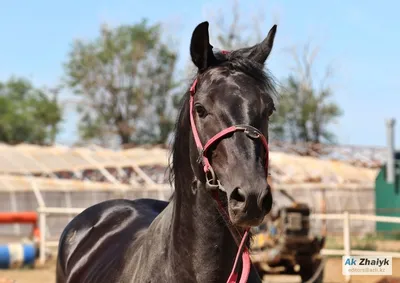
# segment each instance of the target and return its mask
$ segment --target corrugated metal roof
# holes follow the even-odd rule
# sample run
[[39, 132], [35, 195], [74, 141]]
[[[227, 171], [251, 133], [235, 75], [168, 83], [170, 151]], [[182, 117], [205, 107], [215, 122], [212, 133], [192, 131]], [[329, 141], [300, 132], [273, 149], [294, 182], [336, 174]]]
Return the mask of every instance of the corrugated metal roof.
[[53, 190], [62, 191], [78, 191], [93, 190], [102, 191], [102, 190], [106, 191], [129, 190], [131, 186], [124, 184], [115, 184], [104, 182], [87, 182], [79, 180], [65, 179], [58, 179], [39, 177], [31, 177], [11, 175], [0, 175], [0, 191], [32, 191], [32, 186], [36, 186], [40, 191], [55, 191]]
[[[156, 147], [150, 148], [138, 147], [125, 150], [115, 151], [99, 147], [85, 147], [71, 148], [62, 146], [44, 147], [23, 144], [15, 146], [0, 145], [0, 174], [13, 174], [46, 173], [60, 171], [70, 171], [86, 169], [95, 169], [99, 166], [104, 167], [153, 166], [160, 165], [160, 174], [165, 174], [165, 167], [167, 166], [169, 153], [167, 149]], [[355, 166], [343, 161], [307, 157], [283, 152], [270, 151], [270, 170], [273, 182], [279, 184], [312, 183], [337, 184], [374, 184], [378, 169], [363, 168]]]
[[107, 149], [98, 147], [93, 149], [87, 148], [72, 148], [56, 146], [50, 147], [43, 147], [32, 145], [23, 145], [11, 146], [2, 144], [0, 147], [0, 173], [5, 174], [12, 174], [43, 173], [61, 171], [70, 171], [88, 169], [93, 169], [97, 166], [107, 167], [122, 166], [130, 166], [135, 165], [139, 166], [152, 165], [158, 165], [167, 166], [167, 151], [155, 148], [149, 149], [140, 148], [121, 151], [114, 151]]

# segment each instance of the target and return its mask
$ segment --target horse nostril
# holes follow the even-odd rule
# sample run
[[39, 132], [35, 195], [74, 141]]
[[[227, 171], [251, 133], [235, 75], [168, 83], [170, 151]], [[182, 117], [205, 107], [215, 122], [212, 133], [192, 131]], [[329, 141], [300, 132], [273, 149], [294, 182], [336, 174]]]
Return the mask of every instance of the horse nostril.
[[266, 213], [269, 213], [272, 207], [273, 200], [272, 196], [269, 185], [268, 187], [263, 195], [262, 194], [261, 201], [261, 209], [266, 211]]
[[233, 201], [235, 206], [239, 206], [245, 203], [246, 199], [246, 195], [244, 191], [238, 187], [236, 187], [232, 192], [230, 196], [230, 200]]

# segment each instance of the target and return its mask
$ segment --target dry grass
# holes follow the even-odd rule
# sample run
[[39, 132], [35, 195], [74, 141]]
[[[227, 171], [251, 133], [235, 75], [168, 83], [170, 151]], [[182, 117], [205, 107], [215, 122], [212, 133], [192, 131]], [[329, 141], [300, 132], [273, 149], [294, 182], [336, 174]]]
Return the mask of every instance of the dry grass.
[[[400, 240], [392, 240], [384, 239], [376, 235], [368, 235], [366, 236], [351, 236], [351, 248], [354, 250], [373, 250], [385, 252], [385, 251], [390, 252], [400, 252]], [[343, 236], [328, 236], [326, 241], [325, 248], [330, 249], [343, 249]]]

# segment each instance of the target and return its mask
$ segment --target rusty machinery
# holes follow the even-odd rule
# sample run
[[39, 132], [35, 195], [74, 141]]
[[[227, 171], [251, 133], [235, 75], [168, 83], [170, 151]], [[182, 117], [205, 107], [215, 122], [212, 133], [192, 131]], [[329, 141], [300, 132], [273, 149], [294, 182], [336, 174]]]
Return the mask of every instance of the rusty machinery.
[[285, 190], [278, 190], [293, 203], [289, 206], [281, 207], [275, 216], [271, 214], [267, 216], [263, 224], [253, 230], [253, 239], [251, 247], [251, 254], [252, 260], [258, 271], [261, 277], [271, 274], [300, 275], [302, 282], [318, 283], [322, 281], [323, 276], [324, 260], [320, 252], [324, 245], [325, 241], [325, 237], [314, 236], [310, 234], [310, 210], [309, 206], [303, 203], [297, 203]]

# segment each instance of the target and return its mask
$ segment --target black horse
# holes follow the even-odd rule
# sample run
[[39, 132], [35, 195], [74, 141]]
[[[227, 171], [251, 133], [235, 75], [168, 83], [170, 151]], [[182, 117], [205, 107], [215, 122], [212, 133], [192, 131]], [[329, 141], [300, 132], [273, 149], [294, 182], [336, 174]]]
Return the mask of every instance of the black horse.
[[[177, 121], [172, 152], [171, 177], [174, 187], [174, 193], [169, 203], [150, 199], [126, 200], [122, 199], [106, 201], [90, 207], [74, 218], [65, 228], [60, 239], [56, 273], [57, 283], [132, 283], [227, 282], [238, 250], [238, 238], [234, 231], [245, 232], [250, 227], [259, 225], [271, 208], [272, 197], [267, 181], [268, 169], [268, 146], [267, 142], [268, 120], [274, 109], [273, 97], [276, 93], [272, 80], [264, 70], [264, 64], [272, 49], [276, 30], [274, 25], [263, 41], [255, 46], [227, 52], [214, 51], [209, 42], [208, 22], [203, 22], [196, 27], [192, 35], [190, 50], [191, 57], [198, 70], [192, 89], [185, 94]], [[251, 267], [248, 282], [261, 282], [255, 269]], [[239, 276], [243, 269], [238, 268]], [[225, 211], [225, 216], [220, 214]]]

